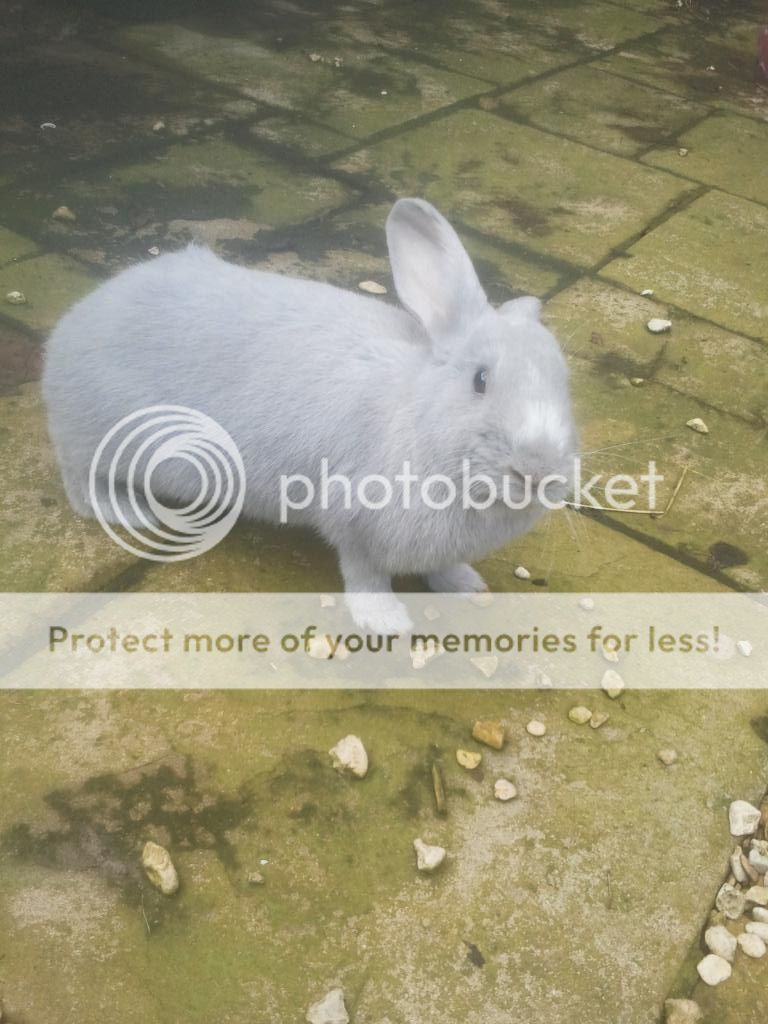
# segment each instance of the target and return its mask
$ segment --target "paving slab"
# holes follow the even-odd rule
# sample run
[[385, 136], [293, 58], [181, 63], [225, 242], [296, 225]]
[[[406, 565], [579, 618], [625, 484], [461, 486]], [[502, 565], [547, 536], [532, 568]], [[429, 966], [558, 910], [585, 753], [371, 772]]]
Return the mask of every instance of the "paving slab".
[[0, 227], [0, 266], [37, 254], [39, 250], [35, 242], [3, 227]]
[[251, 32], [250, 37], [236, 39], [211, 35], [180, 25], [153, 24], [128, 28], [120, 34], [119, 43], [143, 54], [156, 54], [211, 82], [237, 90], [241, 94], [274, 107], [298, 110], [316, 122], [348, 135], [360, 138], [488, 90], [488, 85], [479, 80], [434, 67], [372, 47], [366, 47], [334, 37], [328, 54], [319, 50], [323, 38], [282, 45], [265, 35]]
[[[81, 263], [67, 256], [58, 254], [46, 254], [0, 267], [0, 299], [4, 316], [39, 332], [49, 331], [62, 314], [78, 299], [82, 297], [95, 287], [98, 281]], [[10, 291], [21, 291], [27, 301], [23, 304], [10, 304], [5, 297]]]
[[[463, 1019], [471, 1024], [501, 1024], [520, 1017], [537, 1024], [657, 1024], [661, 1005], [711, 903], [730, 847], [725, 808], [734, 796], [758, 799], [766, 768], [766, 746], [749, 723], [764, 712], [764, 697], [748, 693], [629, 692], [613, 703], [602, 694], [483, 691], [448, 693], [70, 693], [2, 694], [4, 741], [0, 755], [0, 778], [10, 795], [0, 810], [2, 896], [9, 939], [3, 970], [5, 1011], [12, 1016], [44, 1017], [48, 1007], [64, 1003], [82, 1024], [103, 1022], [105, 1010], [122, 1021], [209, 1021], [213, 1015], [241, 1024], [258, 1019], [300, 1021], [309, 1004], [340, 983], [356, 1024]], [[169, 845], [183, 882], [178, 896], [164, 901], [143, 882], [137, 866], [142, 844], [150, 836]], [[511, 744], [502, 752], [486, 751], [481, 769], [471, 774], [455, 765], [455, 748], [468, 745], [471, 720], [496, 715], [508, 723]], [[350, 782], [333, 772], [326, 750], [350, 731], [363, 737], [373, 764], [364, 782]], [[411, 843], [418, 834], [449, 849], [445, 870], [431, 878], [417, 877]], [[446, 820], [434, 815], [428, 769], [435, 756], [442, 761], [449, 811]], [[598, 731], [567, 721], [568, 707], [585, 700], [611, 716]], [[521, 796], [506, 806], [492, 799], [492, 781], [501, 775], [513, 779]], [[536, 714], [549, 726], [544, 740], [526, 736], [523, 724]], [[656, 750], [674, 745], [681, 759], [671, 770], [658, 763]], [[249, 887], [246, 875], [260, 870], [266, 884]], [[675, 856], [681, 831], [687, 835], [685, 857]], [[739, 757], [731, 757], [731, 736], [740, 736]], [[743, 1014], [739, 1024], [757, 1024], [761, 1017]]]
[[86, 521], [74, 515], [66, 499], [48, 436], [46, 421], [37, 383], [16, 386], [11, 394], [0, 396], [0, 466], [4, 483], [4, 499], [0, 507], [0, 590], [9, 592], [74, 591], [106, 588], [114, 578], [134, 564], [135, 559], [112, 541], [94, 520]]
[[[620, 380], [641, 378], [663, 384], [720, 411], [740, 417], [758, 427], [765, 425], [768, 396], [768, 363], [764, 346], [667, 306], [653, 297], [646, 297], [585, 277], [548, 301], [545, 318], [572, 356], [592, 361]], [[672, 330], [664, 334], [653, 334], [646, 327], [651, 318], [672, 319]]]
[[761, 205], [714, 191], [702, 196], [640, 239], [628, 249], [627, 254], [608, 264], [601, 273], [602, 277], [621, 282], [638, 291], [651, 287], [658, 298], [733, 331], [767, 340], [768, 297], [765, 290], [764, 262], [768, 256], [768, 210]]
[[[58, 31], [66, 33], [66, 46], [53, 35], [43, 41], [25, 38], [25, 45], [7, 50], [0, 64], [0, 90], [5, 98], [4, 111], [0, 116], [0, 125], [5, 139], [0, 164], [0, 176], [23, 181], [30, 173], [39, 174], [44, 167], [55, 177], [68, 165], [137, 148], [151, 149], [165, 136], [186, 136], [208, 130], [211, 125], [220, 125], [256, 115], [259, 109], [253, 101], [221, 93], [195, 80], [109, 51], [81, 37], [90, 34], [86, 19], [73, 29], [72, 22], [62, 24]], [[43, 123], [54, 124], [55, 128], [40, 128]], [[164, 128], [153, 130], [159, 121]]]
[[[498, 111], [504, 115], [622, 156], [634, 155], [663, 140], [674, 136], [707, 113], [707, 108], [678, 96], [630, 82], [586, 65], [566, 70], [531, 85], [522, 87], [499, 97]], [[589, 118], [583, 118], [584, 109], [589, 109]], [[677, 171], [674, 164], [667, 169]]]
[[689, 131], [682, 133], [676, 141], [677, 145], [688, 150], [683, 163], [675, 146], [652, 150], [643, 157], [643, 162], [668, 169], [724, 190], [764, 204], [768, 203], [768, 177], [764, 171], [768, 161], [768, 123], [761, 123], [745, 117], [727, 115], [710, 117]]
[[400, 194], [423, 194], [446, 213], [492, 237], [524, 245], [532, 251], [556, 257], [582, 267], [592, 266], [695, 186], [661, 171], [649, 177], [640, 165], [525, 126], [513, 124], [492, 114], [466, 110], [371, 146], [334, 163], [346, 171], [369, 174]]

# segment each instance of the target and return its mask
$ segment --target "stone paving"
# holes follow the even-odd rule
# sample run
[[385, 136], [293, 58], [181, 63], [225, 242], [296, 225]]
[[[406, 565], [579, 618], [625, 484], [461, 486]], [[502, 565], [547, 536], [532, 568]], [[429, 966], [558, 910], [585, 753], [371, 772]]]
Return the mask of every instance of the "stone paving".
[[[536, 293], [569, 355], [582, 442], [591, 471], [628, 472], [655, 458], [670, 489], [685, 466], [689, 474], [671, 512], [661, 519], [604, 514], [553, 518], [480, 567], [494, 590], [523, 590], [512, 569], [522, 561], [554, 591], [755, 591], [768, 590], [768, 88], [755, 80], [756, 33], [767, 17], [759, 3], [521, 1], [231, 3], [216, 12], [178, 0], [162, 19], [148, 1], [120, 5], [13, 4], [0, 25], [3, 148], [0, 154], [0, 582], [3, 590], [335, 590], [339, 584], [333, 557], [308, 536], [244, 524], [201, 560], [172, 566], [141, 565], [69, 510], [52, 459], [37, 382], [43, 338], [62, 312], [106, 276], [142, 258], [199, 239], [235, 262], [350, 286], [371, 277], [393, 290], [382, 229], [389, 203], [398, 195], [419, 194], [434, 202], [457, 225], [492, 300]], [[407, 791], [415, 769], [406, 750], [457, 743], [470, 704], [417, 695], [410, 716], [403, 697], [341, 695], [315, 704], [297, 694], [277, 737], [245, 737], [251, 715], [278, 715], [265, 696], [165, 695], [161, 720], [142, 696], [47, 696], [4, 696], [3, 790], [2, 830], [27, 821], [35, 835], [57, 832], [62, 807], [45, 799], [59, 789], [81, 794], [87, 779], [202, 747], [212, 788], [230, 794], [256, 771], [256, 798], [294, 822], [272, 842], [294, 844], [304, 868], [280, 869], [295, 892], [289, 904], [240, 898], [228, 862], [193, 844], [185, 871], [207, 883], [206, 895], [190, 893], [155, 954], [133, 948], [134, 911], [70, 850], [52, 874], [44, 850], [1, 885], [19, 936], [0, 973], [9, 1021], [48, 1021], [51, 999], [70, 1001], [72, 1019], [95, 1024], [114, 1001], [120, 1021], [296, 1021], [328, 973], [357, 991], [355, 1022], [509, 1021], [652, 1024], [669, 991], [700, 997], [708, 1024], [757, 1024], [768, 1017], [768, 964], [739, 964], [733, 980], [718, 990], [693, 989], [690, 961], [728, 850], [720, 816], [730, 798], [759, 798], [767, 765], [763, 694], [628, 697], [610, 742], [570, 750], [565, 732], [537, 753], [521, 749], [518, 769], [533, 794], [543, 795], [541, 772], [564, 790], [512, 831], [519, 848], [496, 845], [474, 861], [473, 878], [418, 891], [374, 850], [390, 840], [362, 799], [338, 792], [311, 833], [295, 824], [328, 780], [281, 735], [287, 725], [296, 748], [326, 750], [338, 732], [381, 726], [381, 746], [399, 762], [375, 783], [377, 799]], [[473, 835], [498, 833], [499, 809], [465, 804], [452, 838], [470, 855]], [[695, 725], [687, 766], [659, 781], [651, 741], [685, 735]], [[330, 851], [337, 826], [357, 815], [363, 851], [352, 869]], [[231, 831], [250, 857], [259, 846], [234, 814]], [[466, 962], [463, 939], [486, 950], [485, 974]], [[391, 827], [404, 834], [426, 819], [418, 808]], [[59, 958], [64, 938], [70, 945], [59, 983], [45, 964]], [[547, 890], [547, 863], [562, 885], [543, 914]], [[669, 316], [672, 332], [653, 336], [645, 321]], [[619, 840], [623, 831], [647, 848], [629, 857]], [[520, 694], [506, 696], [516, 722], [528, 709]], [[494, 698], [477, 693], [470, 706], [500, 713]], [[378, 933], [380, 965], [360, 968]], [[240, 733], [248, 765], [224, 749]], [[615, 869], [613, 895], [591, 885]], [[333, 932], [334, 953], [325, 957], [322, 922]], [[547, 695], [552, 716], [567, 705], [564, 695]], [[707, 436], [685, 427], [693, 416], [707, 421]], [[75, 212], [74, 222], [51, 218], [61, 204]], [[85, 964], [94, 942], [103, 950], [93, 970]], [[71, 741], [82, 759], [75, 769], [66, 759]], [[4, 300], [12, 289], [25, 293], [23, 306]], [[291, 947], [298, 962], [278, 981]]]

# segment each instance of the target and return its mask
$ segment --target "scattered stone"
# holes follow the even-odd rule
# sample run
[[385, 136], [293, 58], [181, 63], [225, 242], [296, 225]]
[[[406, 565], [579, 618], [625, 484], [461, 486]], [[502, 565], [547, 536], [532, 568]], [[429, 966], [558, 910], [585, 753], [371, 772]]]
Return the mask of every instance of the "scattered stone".
[[686, 157], [687, 156], [689, 151], [688, 149], [684, 147], [680, 147], [678, 151], [680, 156], [682, 157]]
[[601, 646], [601, 652], [605, 661], [615, 664], [619, 662], [619, 657], [618, 653], [615, 649], [609, 648], [604, 642]]
[[423, 613], [425, 617], [428, 621], [437, 621], [440, 617], [440, 613], [438, 609], [432, 605], [427, 605], [424, 609]]
[[592, 716], [592, 711], [584, 706], [573, 706], [568, 713], [568, 718], [573, 722], [580, 725], [585, 724], [591, 720]]
[[665, 1002], [665, 1024], [699, 1024], [703, 1019], [703, 1013], [697, 1003], [692, 1000], [684, 999], [667, 999]]
[[358, 288], [363, 291], [372, 294], [380, 295], [387, 294], [387, 288], [384, 286], [372, 280], [365, 280], [358, 283]]
[[443, 651], [441, 645], [433, 639], [429, 639], [426, 643], [422, 640], [415, 642], [410, 651], [410, 655], [413, 668], [417, 670], [424, 668], [428, 661]]
[[497, 779], [494, 785], [494, 795], [497, 800], [505, 802], [515, 798], [517, 795], [517, 790], [513, 783], [506, 779]]
[[305, 1020], [310, 1024], [349, 1024], [350, 1019], [345, 1006], [343, 989], [339, 988], [334, 988], [323, 999], [311, 1005], [307, 1012]]
[[331, 608], [336, 607], [336, 599], [333, 595], [325, 594], [320, 594], [320, 608]]
[[265, 884], [265, 879], [262, 873], [258, 871], [253, 871], [248, 873], [247, 878], [248, 884], [256, 886]]
[[704, 941], [707, 948], [710, 952], [721, 957], [730, 963], [734, 961], [737, 949], [737, 941], [735, 936], [723, 925], [717, 925], [707, 929], [704, 935]]
[[647, 329], [653, 333], [662, 333], [670, 330], [672, 325], [671, 321], [667, 319], [653, 318], [647, 322]]
[[648, 288], [641, 291], [641, 296], [646, 297], [652, 297], [654, 294], [654, 290]]
[[729, 820], [730, 834], [735, 837], [751, 835], [756, 832], [760, 821], [760, 810], [744, 800], [736, 800], [729, 805]]
[[447, 815], [447, 803], [443, 775], [439, 762], [433, 761], [431, 767], [431, 774], [436, 810], [439, 815], [443, 816]]
[[742, 951], [748, 956], [757, 959], [762, 958], [766, 953], [767, 949], [766, 944], [759, 935], [746, 932], [739, 935], [737, 939], [738, 944]]
[[6, 300], [9, 304], [16, 305], [26, 304], [27, 300], [24, 294], [20, 291], [15, 290], [7, 293], [6, 296]]
[[310, 61], [314, 63], [322, 61], [321, 55], [316, 53], [310, 53], [308, 56]]
[[765, 875], [768, 871], [768, 840], [757, 840], [753, 839], [751, 842], [751, 848], [748, 855], [748, 861], [759, 875]]
[[742, 863], [742, 852], [740, 847], [736, 846], [733, 851], [729, 860], [731, 871], [736, 881], [741, 884], [745, 884], [748, 879], [746, 871]]
[[163, 847], [149, 840], [144, 846], [142, 853], [142, 865], [149, 880], [163, 895], [169, 896], [174, 894], [179, 889], [179, 878], [168, 851]]
[[746, 895], [741, 890], [731, 883], [725, 882], [721, 887], [716, 896], [715, 905], [718, 910], [725, 914], [726, 917], [731, 920], [736, 920], [742, 916], [746, 906]]
[[687, 426], [694, 431], [701, 434], [708, 434], [709, 430], [705, 422], [700, 417], [696, 417], [686, 422], [686, 426]]
[[610, 699], [615, 699], [619, 697], [625, 688], [625, 684], [623, 678], [614, 669], [608, 669], [604, 674], [601, 683], [602, 688]]
[[51, 215], [52, 219], [64, 222], [75, 222], [77, 218], [73, 211], [69, 207], [62, 205], [55, 210]]
[[515, 568], [514, 572], [514, 576], [519, 579], [524, 580], [528, 580], [531, 578], [531, 574], [529, 570], [521, 565]]
[[595, 608], [595, 601], [590, 597], [586, 596], [581, 598], [580, 598], [578, 603], [580, 608], [584, 610], [590, 611]]
[[456, 750], [456, 759], [459, 765], [468, 770], [473, 770], [478, 767], [482, 760], [482, 754], [478, 752], [461, 749]]
[[429, 845], [423, 842], [421, 838], [417, 838], [413, 843], [417, 858], [417, 870], [428, 873], [435, 871], [443, 862], [446, 856], [446, 851], [443, 847]]
[[368, 773], [368, 757], [364, 746], [359, 737], [349, 734], [338, 742], [328, 753], [332, 758], [333, 767], [342, 774], [351, 774], [355, 777], [362, 778]]
[[641, 387], [645, 382], [645, 378], [639, 377], [630, 377], [630, 384], [635, 387]]
[[479, 742], [498, 750], [503, 748], [505, 741], [505, 729], [502, 722], [495, 720], [476, 720], [472, 729], [472, 737]]
[[531, 736], [538, 737], [543, 737], [546, 733], [546, 725], [539, 720], [534, 719], [527, 723], [526, 730]]
[[47, 130], [54, 129], [57, 127], [55, 123], [47, 121], [40, 124], [40, 130]]
[[657, 757], [660, 762], [666, 766], [673, 766], [678, 760], [678, 755], [677, 751], [671, 748], [665, 748], [657, 751]]
[[753, 884], [759, 884], [760, 880], [760, 876], [747, 857], [741, 851], [740, 856], [740, 862], [742, 870], [746, 876], [746, 879]]
[[311, 657], [318, 660], [329, 660], [332, 656], [334, 652], [328, 637], [326, 636], [315, 636], [310, 638], [307, 644], [307, 654]]
[[147, 249], [147, 253], [152, 256], [156, 257], [160, 255], [160, 250], [158, 246], [153, 246]]
[[592, 712], [592, 716], [589, 722], [590, 728], [597, 729], [607, 722], [610, 716], [607, 712], [601, 711]]
[[488, 589], [483, 591], [476, 592], [469, 594], [469, 602], [478, 607], [488, 607], [494, 602], [494, 596]]
[[716, 986], [731, 977], [732, 970], [731, 965], [721, 957], [714, 954], [708, 954], [697, 964], [697, 971], [701, 979], [707, 984], [711, 986]]
[[491, 678], [495, 673], [498, 667], [499, 661], [498, 657], [494, 655], [484, 655], [471, 658], [470, 661], [486, 678]]
[[736, 642], [736, 647], [739, 652], [742, 656], [747, 657], [751, 656], [753, 649], [752, 644], [747, 640], [740, 640]]
[[754, 920], [759, 922], [768, 923], [768, 909], [758, 906], [757, 906], [752, 909], [752, 915]]
[[755, 904], [761, 907], [768, 907], [768, 887], [761, 885], [754, 885], [748, 889], [744, 895], [746, 902]]
[[746, 928], [746, 932], [752, 934], [758, 935], [763, 941], [768, 942], [768, 922], [753, 922], [755, 921], [747, 923]]
[[710, 72], [714, 72], [716, 71], [716, 67], [714, 65], [710, 65], [706, 67], [706, 71]]
[[164, 130], [166, 126], [164, 120], [159, 120], [153, 124], [152, 129], [153, 132], [159, 132]]

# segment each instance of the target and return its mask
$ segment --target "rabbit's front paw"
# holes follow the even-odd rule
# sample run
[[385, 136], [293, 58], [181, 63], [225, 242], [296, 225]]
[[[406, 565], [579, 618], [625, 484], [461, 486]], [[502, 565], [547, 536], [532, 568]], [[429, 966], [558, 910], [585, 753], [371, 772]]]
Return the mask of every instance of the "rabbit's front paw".
[[474, 593], [486, 591], [487, 586], [481, 575], [468, 564], [462, 563], [428, 575], [427, 582], [431, 591], [439, 593]]
[[351, 615], [356, 625], [362, 630], [383, 636], [407, 634], [413, 630], [413, 624], [404, 605], [391, 593], [346, 593], [346, 602]]

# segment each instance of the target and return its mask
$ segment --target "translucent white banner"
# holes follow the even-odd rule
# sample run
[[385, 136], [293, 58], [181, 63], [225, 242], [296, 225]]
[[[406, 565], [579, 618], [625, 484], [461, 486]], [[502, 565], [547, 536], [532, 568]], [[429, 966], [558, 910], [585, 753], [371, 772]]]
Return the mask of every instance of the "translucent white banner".
[[357, 688], [606, 688], [768, 688], [768, 605], [765, 595], [715, 594], [497, 594], [475, 598], [430, 594], [400, 594], [415, 625], [412, 634], [385, 638], [360, 632], [351, 620], [342, 595], [294, 594], [4, 594], [0, 595], [0, 686], [5, 689], [256, 688], [272, 689]]

